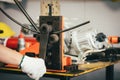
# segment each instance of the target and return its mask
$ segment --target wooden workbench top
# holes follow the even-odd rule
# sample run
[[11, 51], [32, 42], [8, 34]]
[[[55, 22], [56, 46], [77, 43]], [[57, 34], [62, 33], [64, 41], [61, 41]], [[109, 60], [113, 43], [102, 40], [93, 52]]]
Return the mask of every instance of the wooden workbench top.
[[[113, 65], [120, 62], [120, 61], [117, 61], [113, 62], [96, 62], [92, 63], [80, 64], [79, 67], [79, 71], [71, 72], [46, 72], [46, 75], [53, 75], [64, 76], [68, 76], [72, 77], [81, 75], [86, 74], [90, 72], [98, 70], [104, 68], [108, 66]], [[8, 71], [17, 72], [21, 72], [21, 73], [23, 72], [19, 69], [13, 68], [0, 68], [0, 71]]]

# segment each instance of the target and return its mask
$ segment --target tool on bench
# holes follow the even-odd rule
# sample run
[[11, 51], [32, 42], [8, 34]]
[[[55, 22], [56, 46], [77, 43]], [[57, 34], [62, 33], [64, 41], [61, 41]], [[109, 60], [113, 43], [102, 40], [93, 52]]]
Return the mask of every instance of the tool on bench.
[[[59, 5], [56, 4], [59, 4], [59, 0], [41, 0], [41, 5], [45, 7], [42, 7], [41, 11], [47, 11], [44, 13], [45, 12], [41, 12], [41, 16], [39, 18], [39, 26], [36, 26], [36, 25], [24, 9], [20, 4], [16, 2], [20, 9], [22, 11], [29, 21], [34, 29], [34, 30], [29, 29], [6, 14], [5, 15], [15, 22], [19, 25], [26, 29], [31, 30], [33, 33], [34, 31], [34, 37], [30, 38], [25, 37], [25, 41], [30, 44], [28, 47], [23, 50], [19, 51], [22, 53], [20, 54], [26, 55], [26, 54], [30, 56], [31, 53], [35, 53], [35, 55], [34, 57], [39, 57], [44, 59], [46, 64], [47, 70], [49, 71], [64, 72], [71, 71], [75, 71], [79, 69], [79, 67], [78, 69], [80, 63], [76, 63], [76, 60], [75, 60], [71, 58], [73, 57], [77, 58], [78, 62], [81, 62], [86, 60], [86, 56], [89, 55], [93, 54], [91, 53], [101, 52], [105, 51], [108, 47], [107, 38], [106, 36], [100, 33], [101, 34], [98, 34], [93, 31], [86, 32], [82, 33], [80, 31], [72, 32], [72, 37], [70, 37], [70, 42], [67, 37], [66, 39], [64, 32], [70, 31], [74, 29], [87, 24], [91, 22], [89, 21], [87, 21], [83, 23], [67, 29], [64, 29], [64, 21], [63, 16], [60, 16], [59, 11]], [[69, 53], [71, 46], [77, 53], [77, 55], [72, 56], [71, 54], [66, 56], [66, 53]], [[65, 52], [66, 45], [67, 47], [68, 48], [69, 48], [68, 52]], [[15, 40], [19, 38], [13, 39], [15, 38], [11, 38], [7, 40], [10, 41], [10, 39], [17, 41]], [[68, 44], [67, 46], [66, 43], [65, 39], [68, 40]], [[14, 46], [9, 45], [6, 46], [14, 48], [12, 47]], [[6, 13], [4, 11], [0, 9], [3, 13]], [[57, 7], [58, 11], [55, 10]], [[31, 41], [30, 42], [28, 41], [27, 40], [27, 39]], [[75, 63], [75, 64], [73, 63], [74, 61]], [[56, 12], [56, 16], [55, 14]], [[33, 57], [33, 55], [31, 56]]]

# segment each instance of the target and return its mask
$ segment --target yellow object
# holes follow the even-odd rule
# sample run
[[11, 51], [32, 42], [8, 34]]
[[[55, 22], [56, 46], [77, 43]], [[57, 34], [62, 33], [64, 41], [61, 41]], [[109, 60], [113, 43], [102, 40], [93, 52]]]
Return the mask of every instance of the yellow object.
[[0, 38], [6, 37], [10, 37], [15, 35], [15, 32], [6, 24], [2, 22], [0, 22], [0, 31], [2, 31], [0, 34]]

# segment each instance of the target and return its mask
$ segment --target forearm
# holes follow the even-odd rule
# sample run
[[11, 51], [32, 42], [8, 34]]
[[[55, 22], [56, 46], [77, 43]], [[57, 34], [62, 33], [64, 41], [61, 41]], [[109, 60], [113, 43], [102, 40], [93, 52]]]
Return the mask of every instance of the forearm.
[[16, 51], [3, 46], [4, 45], [0, 45], [0, 62], [6, 63], [10, 64], [19, 65], [19, 64], [21, 60], [23, 55]]
[[[38, 80], [39, 80], [39, 78], [43, 76], [45, 74], [46, 70], [46, 68], [44, 60], [40, 58], [35, 58], [26, 56], [25, 55], [23, 59], [23, 55], [16, 51], [8, 48], [1, 45], [0, 46], [0, 62], [2, 62], [10, 64], [19, 65], [19, 66], [22, 71], [22, 72], [27, 73], [28, 76], [33, 79]], [[21, 60], [22, 58], [22, 62]]]

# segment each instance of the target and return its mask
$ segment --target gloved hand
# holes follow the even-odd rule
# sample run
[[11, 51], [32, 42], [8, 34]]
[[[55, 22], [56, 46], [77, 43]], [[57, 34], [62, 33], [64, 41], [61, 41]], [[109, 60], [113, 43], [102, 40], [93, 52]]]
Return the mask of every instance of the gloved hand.
[[28, 76], [33, 79], [38, 80], [40, 80], [38, 79], [44, 75], [46, 71], [46, 67], [43, 59], [39, 58], [35, 58], [26, 56], [25, 55], [21, 61], [20, 65], [19, 65], [21, 69], [25, 74], [26, 72]]

